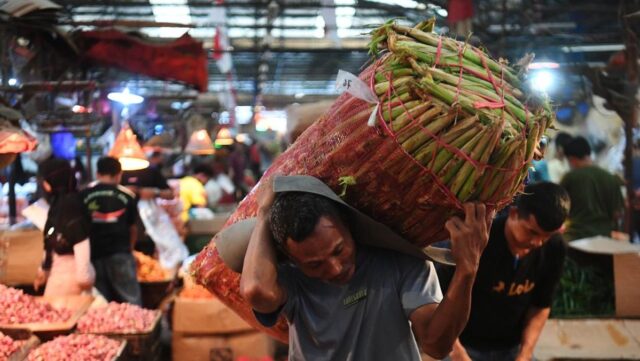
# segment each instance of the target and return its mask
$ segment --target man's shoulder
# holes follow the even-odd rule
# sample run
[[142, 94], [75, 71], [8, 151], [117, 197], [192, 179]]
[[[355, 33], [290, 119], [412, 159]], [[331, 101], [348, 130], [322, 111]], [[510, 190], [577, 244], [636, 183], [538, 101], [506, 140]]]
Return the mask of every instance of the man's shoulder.
[[126, 187], [122, 185], [118, 184], [119, 185], [115, 185], [115, 188], [122, 193], [123, 193], [130, 198], [135, 199], [136, 195], [134, 195], [136, 194]]

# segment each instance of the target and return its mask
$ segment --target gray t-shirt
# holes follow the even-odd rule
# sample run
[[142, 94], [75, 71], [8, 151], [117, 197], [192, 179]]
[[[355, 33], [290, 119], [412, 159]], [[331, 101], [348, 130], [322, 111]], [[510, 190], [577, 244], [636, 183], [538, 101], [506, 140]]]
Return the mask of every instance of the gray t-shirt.
[[385, 361], [420, 360], [419, 350], [410, 326], [409, 317], [414, 310], [426, 304], [440, 303], [442, 296], [437, 276], [432, 263], [392, 251], [366, 247], [359, 245], [356, 252], [356, 269], [352, 279], [347, 285], [339, 286], [306, 277], [294, 265], [282, 265], [279, 270], [279, 280], [288, 291], [288, 298], [283, 310], [289, 322], [289, 361], [348, 360]]

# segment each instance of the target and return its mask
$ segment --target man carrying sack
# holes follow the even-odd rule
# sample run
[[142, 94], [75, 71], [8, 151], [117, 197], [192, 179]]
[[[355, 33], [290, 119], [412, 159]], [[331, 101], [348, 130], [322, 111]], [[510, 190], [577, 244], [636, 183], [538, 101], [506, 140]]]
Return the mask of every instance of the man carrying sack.
[[[486, 245], [493, 212], [487, 215], [484, 205], [464, 204], [465, 218], [453, 217], [446, 224], [453, 246], [451, 257], [458, 264], [449, 289], [443, 298], [433, 264], [424, 258], [447, 258], [433, 249], [423, 250], [410, 244], [388, 228], [349, 206], [318, 179], [307, 176], [274, 177], [273, 184], [267, 183], [259, 196], [258, 219], [239, 222], [225, 231], [218, 238], [216, 246], [222, 258], [231, 269], [242, 269], [240, 292], [251, 305], [259, 321], [266, 326], [272, 325], [283, 312], [289, 324], [289, 360], [420, 360], [420, 350], [439, 359], [448, 354], [467, 321], [471, 302], [471, 291], [482, 252]], [[246, 253], [242, 246], [247, 237], [249, 241]]]
[[[524, 192], [517, 196], [507, 214], [494, 220], [490, 233], [489, 242], [481, 258], [475, 283], [473, 287], [471, 312], [469, 320], [450, 356], [453, 361], [512, 360], [524, 361], [532, 359], [535, 346], [549, 316], [554, 293], [561, 277], [566, 251], [566, 247], [560, 232], [570, 208], [569, 194], [560, 186], [547, 181], [526, 186]], [[437, 266], [438, 275], [444, 290], [453, 272], [453, 268]]]

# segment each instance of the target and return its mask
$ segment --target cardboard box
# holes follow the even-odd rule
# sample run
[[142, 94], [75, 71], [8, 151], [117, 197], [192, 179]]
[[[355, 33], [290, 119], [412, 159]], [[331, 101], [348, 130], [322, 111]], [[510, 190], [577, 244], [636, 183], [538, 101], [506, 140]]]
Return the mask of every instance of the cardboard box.
[[534, 355], [538, 360], [568, 359], [591, 360], [636, 359], [640, 359], [640, 341], [631, 330], [640, 328], [640, 321], [605, 319], [565, 320], [553, 319], [546, 322], [535, 350]]
[[614, 271], [615, 301], [616, 315], [622, 317], [635, 317], [640, 316], [640, 288], [637, 286], [640, 285], [640, 246], [632, 244], [628, 242], [614, 240], [606, 237], [598, 236], [575, 241], [569, 243], [570, 247], [584, 252], [596, 254], [610, 255], [613, 257]]
[[0, 234], [0, 244], [5, 244], [6, 248], [0, 251], [0, 266], [0, 283], [11, 286], [14, 285], [29, 285], [33, 283], [44, 256], [43, 239], [43, 233], [39, 230], [20, 230], [18, 231], [5, 231]]
[[198, 235], [213, 235], [219, 232], [222, 228], [230, 216], [230, 213], [216, 213], [214, 218], [210, 219], [193, 219], [189, 220], [188, 224], [189, 230], [189, 234]]
[[222, 335], [187, 335], [174, 332], [172, 342], [172, 347], [173, 361], [235, 361], [241, 358], [245, 358], [249, 361], [262, 361], [266, 358], [269, 359], [274, 356], [275, 345], [274, 341], [267, 335], [257, 332], [242, 333], [224, 336]]
[[173, 313], [173, 332], [192, 334], [203, 334], [210, 335], [235, 333], [240, 332], [253, 331], [252, 327], [229, 308], [217, 299], [191, 299], [179, 297], [175, 301]]

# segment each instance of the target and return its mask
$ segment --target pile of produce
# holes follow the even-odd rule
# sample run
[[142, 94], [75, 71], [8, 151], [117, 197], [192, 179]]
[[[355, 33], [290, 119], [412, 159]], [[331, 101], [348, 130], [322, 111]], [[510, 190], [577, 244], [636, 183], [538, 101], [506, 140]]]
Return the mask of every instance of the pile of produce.
[[78, 331], [85, 333], [135, 333], [147, 331], [153, 324], [157, 316], [157, 312], [145, 309], [138, 306], [126, 303], [122, 303], [110, 302], [107, 306], [91, 309], [78, 320]]
[[10, 337], [0, 332], [0, 361], [3, 361], [8, 359], [10, 355], [17, 351], [22, 345], [23, 341], [18, 341], [14, 340]]
[[183, 298], [194, 299], [212, 299], [216, 297], [212, 293], [202, 286], [195, 284], [186, 286], [179, 292], [179, 297]]
[[140, 252], [134, 251], [133, 253], [136, 261], [137, 269], [137, 277], [139, 281], [144, 282], [148, 282], [165, 281], [168, 275], [165, 269], [161, 266], [159, 261]]
[[[526, 61], [513, 68], [503, 60], [494, 60], [482, 49], [433, 33], [434, 23], [430, 20], [411, 28], [389, 21], [373, 31], [370, 47], [374, 60], [356, 79], [344, 78], [339, 85], [348, 89], [323, 116], [304, 132], [292, 146], [275, 161], [262, 179], [269, 179], [272, 174], [303, 174], [319, 178], [351, 205], [391, 228], [413, 244], [422, 247], [449, 237], [443, 225], [453, 215], [462, 214], [462, 203], [469, 201], [483, 202], [490, 210], [503, 208], [523, 186], [523, 182], [541, 138], [554, 121], [554, 116], [546, 99], [525, 92]], [[261, 328], [254, 320], [251, 308], [238, 293], [239, 276], [225, 266], [211, 242], [192, 264], [192, 271], [198, 281], [250, 323]], [[252, 192], [242, 202], [226, 225], [257, 215], [256, 192]], [[277, 327], [264, 330], [277, 338], [286, 340], [286, 323], [282, 317]], [[263, 182], [258, 187], [272, 186]]]
[[97, 335], [72, 334], [72, 335], [58, 337], [51, 341], [45, 343], [29, 353], [28, 361], [111, 361], [115, 359], [122, 344], [120, 341], [113, 340], [103, 336]]
[[30, 296], [23, 293], [23, 291], [8, 287], [0, 284], [0, 324], [44, 323], [65, 322], [72, 316], [72, 311], [64, 308], [57, 309], [45, 302], [41, 302]]

